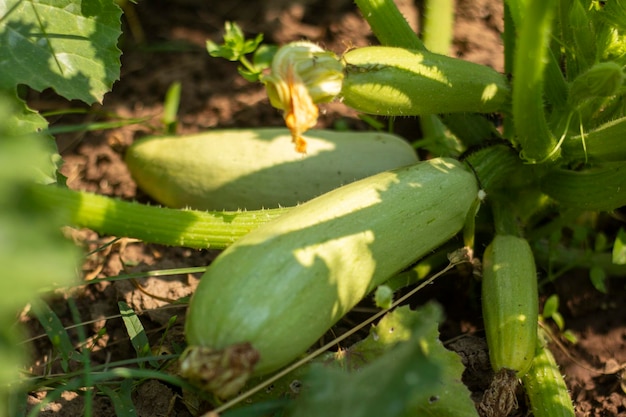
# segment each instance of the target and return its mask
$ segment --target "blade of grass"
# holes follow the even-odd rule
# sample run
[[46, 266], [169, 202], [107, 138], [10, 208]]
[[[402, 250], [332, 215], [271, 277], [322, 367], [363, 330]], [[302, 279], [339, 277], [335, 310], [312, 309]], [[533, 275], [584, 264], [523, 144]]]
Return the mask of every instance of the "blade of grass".
[[57, 350], [61, 357], [61, 367], [66, 373], [69, 369], [69, 361], [76, 358], [76, 352], [68, 334], [61, 321], [54, 311], [51, 309], [47, 303], [42, 301], [33, 303], [32, 310], [38, 320], [43, 327], [45, 332], [53, 346]]
[[141, 118], [135, 118], [118, 121], [100, 122], [94, 122], [71, 125], [59, 125], [50, 127], [43, 132], [44, 134], [55, 135], [62, 133], [80, 132], [89, 131], [94, 131], [117, 128], [135, 124], [140, 124], [148, 121], [151, 117], [145, 117]]
[[165, 96], [164, 107], [164, 112], [162, 121], [165, 126], [167, 134], [175, 134], [177, 129], [177, 123], [178, 125], [177, 116], [180, 102], [181, 90], [181, 82], [174, 82], [168, 89]]
[[[47, 374], [40, 376], [31, 377], [24, 380], [26, 389], [31, 392], [43, 389], [49, 390], [52, 388], [69, 386], [67, 381], [79, 380], [83, 373], [82, 369], [76, 371], [59, 374]], [[118, 369], [128, 366], [134, 366], [154, 360], [159, 360], [165, 362], [177, 360], [181, 354], [171, 354], [167, 355], [152, 356], [143, 358], [134, 358], [110, 362], [98, 365], [92, 365], [91, 369], [92, 375], [105, 375]], [[113, 379], [113, 377], [103, 378], [95, 376], [92, 380], [93, 385]], [[163, 370], [155, 370], [154, 373], [163, 373]], [[78, 385], [79, 388], [84, 385], [84, 380], [80, 380], [82, 385]], [[152, 376], [152, 379], [163, 379]]]
[[84, 385], [88, 388], [85, 392], [84, 399], [84, 417], [92, 417], [93, 407], [93, 393], [91, 377], [91, 365], [90, 350], [87, 348], [86, 343], [87, 338], [77, 305], [73, 297], [68, 297], [68, 305], [74, 322], [77, 326], [77, 332], [78, 338], [82, 347], [80, 350], [80, 360], [82, 364], [83, 377]]
[[127, 379], [122, 382], [117, 390], [102, 384], [96, 387], [110, 398], [115, 410], [116, 417], [137, 417], [137, 415], [134, 404], [131, 397], [132, 391], [134, 385], [132, 380]]
[[139, 278], [154, 277], [159, 277], [175, 275], [204, 273], [208, 266], [200, 266], [198, 267], [193, 267], [177, 268], [162, 270], [155, 270], [142, 272], [122, 274], [115, 276], [93, 279], [85, 283], [81, 283], [80, 285], [90, 284], [89, 285], [105, 282], [111, 282], [125, 280], [130, 280]]
[[[144, 328], [141, 322], [133, 309], [128, 304], [123, 301], [119, 301], [118, 306], [125, 326], [133, 346], [139, 358], [152, 356], [148, 338]], [[158, 363], [150, 362], [153, 367], [158, 367]], [[142, 363], [139, 367], [143, 367]]]
[[[149, 379], [155, 379], [181, 388], [195, 393], [199, 393], [196, 388], [180, 377], [160, 371], [125, 368], [120, 367], [103, 372], [94, 372], [92, 368], [92, 382], [94, 386], [100, 384], [111, 381]], [[48, 392], [46, 396], [41, 402], [31, 409], [27, 417], [37, 417], [40, 411], [47, 405], [58, 400], [64, 392], [70, 391], [77, 392], [82, 388], [85, 388], [83, 376], [81, 375], [69, 380], [63, 380], [62, 384], [53, 390]]]

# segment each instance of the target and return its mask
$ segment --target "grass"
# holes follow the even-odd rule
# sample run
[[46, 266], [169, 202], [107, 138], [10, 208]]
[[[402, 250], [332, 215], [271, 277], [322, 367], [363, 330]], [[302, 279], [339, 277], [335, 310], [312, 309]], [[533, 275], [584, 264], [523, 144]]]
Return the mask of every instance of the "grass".
[[[118, 417], [133, 417], [138, 415], [131, 397], [137, 387], [148, 380], [156, 380], [182, 391], [196, 392], [194, 388], [176, 374], [174, 366], [184, 346], [167, 343], [178, 317], [173, 314], [165, 325], [154, 330], [145, 328], [142, 322], [142, 314], [138, 314], [130, 305], [123, 301], [117, 302], [120, 313], [94, 320], [84, 320], [80, 312], [90, 300], [80, 295], [85, 293], [83, 286], [65, 290], [60, 296], [34, 303], [31, 307], [29, 315], [41, 325], [43, 333], [23, 341], [22, 346], [34, 351], [45, 352], [41, 339], [46, 339], [49, 353], [43, 356], [44, 363], [38, 366], [39, 372], [24, 371], [23, 383], [13, 400], [16, 405], [12, 415], [34, 417], [51, 404], [62, 399], [64, 393], [73, 392], [82, 397], [84, 417], [94, 416], [94, 400], [96, 396], [107, 396]], [[125, 280], [130, 282], [147, 277], [162, 277], [203, 272], [206, 267], [189, 267], [147, 271], [91, 280], [86, 284], [91, 286]], [[45, 393], [45, 397], [27, 412], [24, 401], [26, 395], [35, 395]], [[154, 310], [166, 310], [174, 306], [183, 307], [188, 299], [184, 297]], [[115, 338], [114, 334], [119, 334], [113, 327], [125, 328], [124, 338]], [[101, 328], [95, 331], [89, 327], [99, 322], [107, 323]], [[130, 344], [132, 350], [124, 349], [123, 344]]]

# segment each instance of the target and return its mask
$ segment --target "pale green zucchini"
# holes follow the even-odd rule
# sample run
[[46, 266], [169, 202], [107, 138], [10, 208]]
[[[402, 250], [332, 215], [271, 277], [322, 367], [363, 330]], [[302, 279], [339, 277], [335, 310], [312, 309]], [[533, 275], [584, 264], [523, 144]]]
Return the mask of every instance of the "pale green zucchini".
[[279, 206], [291, 206], [301, 203], [347, 183], [384, 171], [415, 163], [417, 159], [415, 151], [405, 140], [393, 135], [374, 132], [341, 132], [322, 130], [310, 130], [304, 137], [307, 142], [307, 154], [294, 151], [290, 131], [284, 128], [262, 128], [264, 129], [218, 130], [184, 136], [152, 137], [136, 141], [127, 151], [125, 160], [133, 177], [140, 188], [161, 204], [172, 207], [211, 210], [225, 210], [275, 208]]
[[[206, 347], [210, 351], [239, 346], [226, 354], [238, 358], [233, 366], [242, 373], [241, 359], [254, 368], [245, 370], [257, 375], [271, 372], [289, 363], [302, 354], [337, 321], [371, 291], [403, 268], [427, 254], [460, 231], [477, 196], [478, 190], [475, 176], [453, 159], [433, 159], [396, 170], [378, 174], [332, 191], [308, 202], [245, 236], [222, 253], [207, 270], [191, 300], [186, 323], [186, 336], [190, 346]], [[184, 374], [223, 396], [236, 392], [240, 375], [223, 364], [228, 362], [223, 356], [215, 360], [225, 372], [210, 371], [211, 377], [199, 374], [194, 361], [200, 361], [205, 372], [208, 363], [192, 349], [181, 366]]]
[[575, 410], [564, 379], [553, 355], [544, 341], [538, 341], [536, 353], [529, 371], [523, 376], [522, 381], [526, 392], [528, 396], [534, 417], [575, 417]]
[[345, 73], [340, 97], [345, 104], [361, 112], [391, 116], [402, 116], [462, 112], [493, 112], [505, 110], [508, 102], [510, 90], [506, 78], [491, 68], [466, 61], [424, 51], [416, 51], [400, 48], [380, 46], [351, 49], [342, 58], [345, 64]]
[[532, 251], [527, 241], [523, 238], [511, 235], [496, 235], [485, 251], [483, 258], [482, 301], [483, 318], [490, 359], [493, 369], [497, 372], [503, 369], [515, 371], [520, 377], [526, 373], [531, 365], [535, 351], [537, 337], [538, 299], [536, 269]]

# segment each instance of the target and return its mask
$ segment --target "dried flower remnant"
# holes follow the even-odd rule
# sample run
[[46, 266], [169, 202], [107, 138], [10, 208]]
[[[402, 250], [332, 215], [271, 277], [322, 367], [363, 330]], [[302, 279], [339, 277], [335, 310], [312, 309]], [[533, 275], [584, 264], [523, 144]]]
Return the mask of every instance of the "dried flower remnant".
[[271, 104], [284, 112], [285, 123], [291, 132], [293, 142], [298, 152], [306, 153], [306, 142], [302, 136], [304, 132], [316, 125], [318, 116], [318, 103], [331, 101], [341, 90], [343, 75], [343, 65], [333, 52], [326, 51], [317, 45], [306, 41], [288, 43], [279, 49], [273, 59], [270, 73], [262, 77], [262, 81], [265, 85]]

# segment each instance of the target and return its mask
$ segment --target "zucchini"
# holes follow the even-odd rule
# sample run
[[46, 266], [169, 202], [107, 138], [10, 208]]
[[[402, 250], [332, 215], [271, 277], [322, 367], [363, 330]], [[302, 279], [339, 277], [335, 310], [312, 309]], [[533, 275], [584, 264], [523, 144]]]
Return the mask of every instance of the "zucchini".
[[339, 132], [320, 130], [309, 131], [305, 136], [308, 146], [307, 155], [297, 153], [290, 144], [292, 135], [285, 127], [241, 130], [219, 130], [185, 136], [150, 137], [138, 140], [128, 148], [125, 160], [137, 185], [158, 202], [170, 207], [209, 210], [226, 210], [271, 208], [296, 205], [340, 186], [377, 173], [417, 162], [416, 152], [405, 140], [393, 135], [375, 132]]
[[389, 116], [402, 116], [462, 112], [495, 112], [505, 110], [509, 97], [509, 86], [505, 77], [489, 67], [425, 51], [418, 51], [393, 47], [373, 46], [350, 50], [343, 55], [345, 73], [340, 97], [345, 104], [361, 112]]
[[[302, 354], [336, 322], [370, 292], [400, 270], [430, 252], [460, 231], [479, 191], [475, 176], [453, 159], [438, 158], [369, 177], [329, 192], [298, 207], [248, 234], [220, 254], [204, 275], [190, 302], [186, 323], [186, 335], [190, 348], [181, 365], [182, 374], [222, 396], [233, 395], [241, 385], [242, 373], [262, 375], [284, 366]], [[210, 367], [201, 352], [205, 352], [222, 372]], [[220, 356], [219, 349], [226, 349], [225, 356]]]
[[491, 365], [496, 372], [505, 369], [515, 371], [519, 377], [523, 376], [531, 366], [535, 351], [537, 337], [538, 299], [536, 269], [532, 251], [527, 241], [519, 236], [497, 234], [486, 249], [483, 258], [482, 299], [483, 318]]
[[546, 342], [538, 338], [537, 350], [530, 369], [523, 377], [522, 382], [529, 400], [534, 417], [575, 417], [575, 410], [564, 379], [560, 371], [555, 359]]

